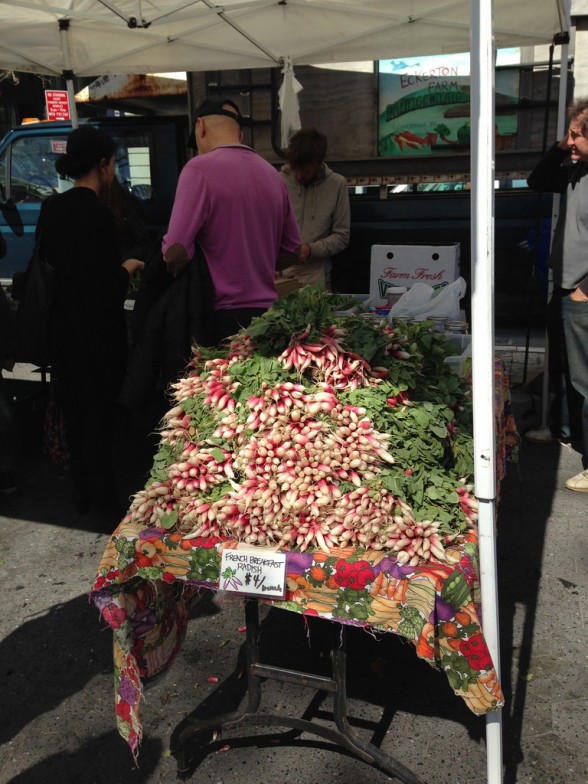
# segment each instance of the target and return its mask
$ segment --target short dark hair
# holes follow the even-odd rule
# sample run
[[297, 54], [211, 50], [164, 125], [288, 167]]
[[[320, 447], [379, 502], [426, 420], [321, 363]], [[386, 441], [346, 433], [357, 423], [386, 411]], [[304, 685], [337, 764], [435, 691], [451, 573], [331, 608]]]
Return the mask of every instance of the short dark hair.
[[301, 129], [292, 135], [285, 153], [286, 162], [294, 169], [299, 169], [312, 164], [318, 165], [325, 160], [327, 149], [327, 137], [315, 128], [311, 127]]
[[567, 115], [569, 122], [579, 117], [582, 117], [582, 129], [584, 133], [588, 132], [588, 97], [577, 98], [572, 104], [570, 104], [567, 109]]
[[109, 161], [114, 155], [116, 147], [114, 140], [104, 132], [90, 125], [86, 125], [72, 131], [67, 138], [66, 153], [56, 160], [55, 167], [60, 175], [76, 179], [87, 174], [103, 160]]

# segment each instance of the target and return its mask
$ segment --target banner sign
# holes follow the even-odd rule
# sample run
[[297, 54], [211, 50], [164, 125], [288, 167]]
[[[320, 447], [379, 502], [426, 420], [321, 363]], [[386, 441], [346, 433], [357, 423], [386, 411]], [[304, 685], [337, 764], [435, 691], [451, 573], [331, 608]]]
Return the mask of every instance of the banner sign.
[[[435, 154], [469, 150], [470, 143], [470, 72], [469, 53], [455, 54], [379, 61], [379, 118], [378, 137], [379, 155], [386, 156]], [[495, 74], [496, 90], [496, 149], [504, 149], [515, 146], [517, 126], [517, 108], [519, 88], [519, 73], [517, 68], [498, 69]], [[515, 53], [519, 50], [501, 50]]]

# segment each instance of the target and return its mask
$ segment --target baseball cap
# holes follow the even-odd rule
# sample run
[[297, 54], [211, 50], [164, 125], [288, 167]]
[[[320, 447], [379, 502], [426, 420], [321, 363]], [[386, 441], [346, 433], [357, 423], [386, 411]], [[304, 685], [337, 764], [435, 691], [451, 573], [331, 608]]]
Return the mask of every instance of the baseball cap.
[[[223, 96], [216, 96], [204, 99], [197, 108], [192, 119], [192, 131], [188, 140], [188, 147], [196, 150], [196, 143], [194, 126], [197, 119], [203, 117], [214, 115], [226, 116], [235, 120], [242, 128], [244, 119], [237, 105], [230, 99]], [[228, 104], [234, 111], [224, 108]]]

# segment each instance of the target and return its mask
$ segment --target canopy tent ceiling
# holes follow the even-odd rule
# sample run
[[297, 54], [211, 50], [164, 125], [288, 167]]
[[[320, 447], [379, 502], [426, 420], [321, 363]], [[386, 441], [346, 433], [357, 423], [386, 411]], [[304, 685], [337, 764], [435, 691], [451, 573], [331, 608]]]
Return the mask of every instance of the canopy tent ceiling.
[[[60, 75], [65, 69], [79, 76], [136, 73], [266, 67], [289, 55], [294, 65], [381, 59], [470, 50], [471, 0], [281, 0], [227, 0], [219, 6], [210, 0], [0, 0], [0, 69]], [[559, 0], [514, 3], [510, 0], [494, 0], [493, 21], [495, 47], [528, 46], [548, 43], [564, 25]], [[70, 20], [67, 34], [60, 33], [59, 20]]]

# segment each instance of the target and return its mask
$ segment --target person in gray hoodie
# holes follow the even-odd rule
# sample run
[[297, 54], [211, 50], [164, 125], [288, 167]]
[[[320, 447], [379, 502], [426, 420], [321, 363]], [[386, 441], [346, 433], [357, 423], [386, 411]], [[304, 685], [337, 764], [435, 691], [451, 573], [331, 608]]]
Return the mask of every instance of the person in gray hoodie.
[[285, 275], [292, 274], [304, 285], [319, 283], [328, 289], [331, 288], [332, 257], [342, 252], [348, 246], [350, 231], [350, 207], [346, 179], [329, 168], [324, 161], [327, 150], [327, 137], [314, 128], [303, 128], [292, 135], [285, 153], [286, 164], [280, 173], [287, 185], [300, 230], [302, 244], [297, 264], [283, 271]]

